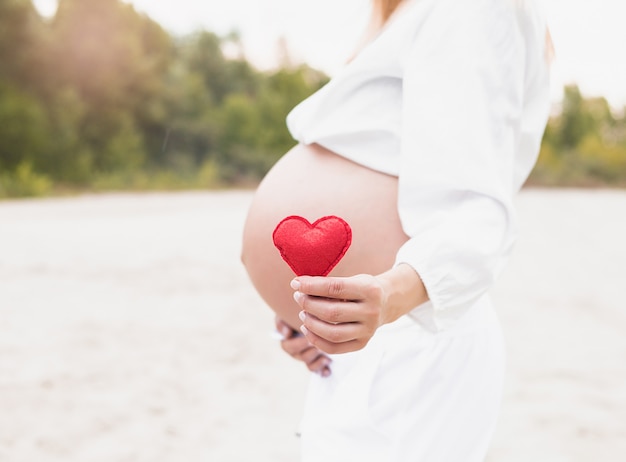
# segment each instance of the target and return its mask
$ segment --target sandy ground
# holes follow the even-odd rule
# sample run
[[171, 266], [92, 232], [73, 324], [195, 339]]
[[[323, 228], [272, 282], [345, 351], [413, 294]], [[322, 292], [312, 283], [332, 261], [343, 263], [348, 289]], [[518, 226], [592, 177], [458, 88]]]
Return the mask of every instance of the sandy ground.
[[[0, 462], [123, 462], [127, 461], [174, 462], [296, 462], [299, 442], [294, 435], [299, 419], [307, 374], [303, 367], [287, 358], [269, 336], [273, 316], [254, 293], [238, 260], [240, 233], [251, 193], [247, 192], [115, 195], [0, 203]], [[507, 336], [509, 366], [504, 408], [488, 462], [623, 462], [626, 456], [626, 192], [528, 190], [518, 200], [523, 233], [507, 271], [493, 292]]]

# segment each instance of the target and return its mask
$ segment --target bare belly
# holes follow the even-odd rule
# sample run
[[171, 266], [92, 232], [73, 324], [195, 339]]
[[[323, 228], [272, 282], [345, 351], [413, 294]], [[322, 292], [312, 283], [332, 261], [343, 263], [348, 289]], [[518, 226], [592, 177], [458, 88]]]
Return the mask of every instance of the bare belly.
[[331, 271], [330, 276], [349, 276], [359, 274], [378, 274], [392, 267], [397, 250], [408, 239], [402, 230], [397, 211], [397, 178], [368, 169], [343, 158], [317, 145], [298, 145], [290, 151], [274, 166], [261, 183], [250, 207], [243, 234], [242, 260], [255, 287], [261, 296], [277, 314], [295, 329], [300, 325], [298, 318], [299, 307], [293, 300], [293, 291], [288, 284], [295, 275], [280, 256], [272, 241], [272, 233], [276, 225], [287, 215], [301, 215], [311, 222], [325, 215], [338, 215], [349, 223], [353, 231], [352, 245], [341, 262]]

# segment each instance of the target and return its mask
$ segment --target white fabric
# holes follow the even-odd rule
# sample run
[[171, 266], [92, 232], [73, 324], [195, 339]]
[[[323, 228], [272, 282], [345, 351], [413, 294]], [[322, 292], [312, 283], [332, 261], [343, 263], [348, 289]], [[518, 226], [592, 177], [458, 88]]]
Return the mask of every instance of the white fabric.
[[504, 378], [504, 347], [499, 325], [488, 299], [484, 296], [446, 332], [431, 333], [406, 317], [382, 328], [364, 349], [353, 353], [333, 356], [332, 374], [328, 379], [315, 375], [311, 379], [301, 430], [302, 462], [483, 462], [497, 420]]
[[317, 143], [362, 165], [399, 177], [398, 209], [404, 231], [411, 238], [397, 253], [396, 264], [407, 263], [419, 273], [429, 294], [429, 305], [417, 307], [410, 315], [423, 326], [436, 331], [448, 329], [490, 288], [510, 253], [516, 234], [516, 223], [512, 200], [534, 166], [549, 111], [549, 72], [544, 48], [546, 25], [531, 1], [517, 0], [411, 0], [359, 54], [323, 88], [296, 107], [287, 118], [288, 127], [296, 140], [306, 144]]
[[430, 300], [393, 324], [381, 327], [362, 351], [333, 357], [331, 378], [312, 376], [302, 427], [302, 462], [483, 462], [497, 418], [504, 374], [504, 349], [500, 329], [486, 294], [509, 254], [517, 232], [512, 200], [534, 165], [549, 111], [549, 79], [544, 47], [546, 25], [529, 0], [411, 0], [359, 55], [319, 91], [296, 107], [288, 116], [288, 126], [295, 139], [303, 143], [317, 143], [364, 166], [399, 177], [398, 209], [404, 231], [411, 238], [397, 253], [396, 264], [407, 263], [417, 271], [427, 288]]

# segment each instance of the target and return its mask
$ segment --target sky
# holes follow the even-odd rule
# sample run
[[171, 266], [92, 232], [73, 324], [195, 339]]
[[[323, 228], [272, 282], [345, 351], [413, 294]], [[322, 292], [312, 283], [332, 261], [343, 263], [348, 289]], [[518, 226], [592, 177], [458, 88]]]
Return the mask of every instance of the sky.
[[[305, 62], [332, 75], [337, 71], [350, 53], [367, 19], [369, 0], [124, 0], [147, 14], [172, 33], [182, 35], [204, 28], [223, 35], [235, 29], [241, 34], [247, 58], [261, 68], [268, 68], [276, 63], [279, 37], [284, 37], [291, 56], [297, 62]], [[552, 97], [555, 102], [561, 98], [563, 84], [576, 82], [585, 96], [605, 96], [614, 108], [619, 109], [626, 105], [626, 0], [536, 0], [546, 15], [552, 34], [557, 56], [552, 71]], [[50, 14], [56, 9], [56, 0], [33, 0], [43, 14]]]

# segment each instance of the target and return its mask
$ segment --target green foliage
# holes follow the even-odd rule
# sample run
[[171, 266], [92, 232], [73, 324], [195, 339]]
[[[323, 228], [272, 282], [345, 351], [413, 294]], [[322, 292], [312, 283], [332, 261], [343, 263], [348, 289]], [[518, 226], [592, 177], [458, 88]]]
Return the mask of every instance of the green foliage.
[[[181, 38], [172, 38], [158, 24], [120, 0], [60, 0], [57, 13], [51, 21], [42, 21], [30, 0], [1, 0], [0, 5], [0, 197], [46, 194], [52, 190], [83, 189], [101, 190], [120, 189], [179, 189], [187, 187], [213, 187], [258, 180], [293, 143], [285, 127], [284, 118], [292, 106], [324, 84], [326, 77], [308, 68], [282, 70], [272, 73], [260, 73], [245, 60], [238, 33], [222, 37], [205, 31]], [[239, 59], [227, 59], [222, 51], [226, 45], [238, 50]]]
[[40, 103], [34, 98], [12, 85], [0, 82], [0, 171], [9, 172], [15, 171], [19, 165], [25, 162], [34, 163], [38, 157], [42, 155], [47, 146], [49, 133], [46, 115], [44, 110]]
[[551, 118], [547, 127], [537, 164], [529, 180], [530, 184], [569, 186], [626, 186], [626, 113], [619, 117], [614, 116], [605, 98], [583, 98], [577, 86], [567, 86], [564, 91], [563, 105], [561, 113]]
[[37, 73], [41, 70], [43, 59], [44, 51], [41, 47], [44, 31], [41, 21], [30, 0], [0, 0], [0, 80], [16, 83], [21, 89], [34, 87], [38, 79]]
[[[237, 32], [221, 37], [205, 30], [182, 38], [172, 38], [156, 23], [121, 0], [61, 0], [54, 19], [43, 21], [29, 0], [0, 0], [0, 197], [39, 195], [68, 190], [123, 190], [203, 188], [255, 184], [294, 143], [285, 126], [285, 117], [290, 109], [328, 81], [324, 75], [305, 66], [293, 67], [285, 57], [283, 68], [270, 72], [259, 72], [246, 59]], [[626, 186], [626, 118], [614, 116], [604, 98], [585, 99], [576, 86], [565, 89], [562, 112], [549, 121], [538, 164], [529, 181], [535, 184]]]
[[207, 162], [199, 168], [185, 171], [172, 169], [150, 170], [145, 169], [133, 171], [108, 173], [94, 176], [89, 188], [94, 191], [121, 191], [125, 190], [138, 191], [165, 190], [209, 189], [225, 186], [220, 182], [218, 168], [213, 162]]
[[25, 197], [42, 196], [50, 192], [52, 184], [48, 177], [37, 173], [33, 171], [31, 164], [27, 162], [24, 162], [19, 164], [11, 174], [0, 172], [0, 198], [9, 197]]

